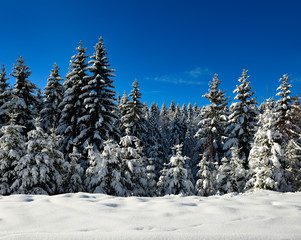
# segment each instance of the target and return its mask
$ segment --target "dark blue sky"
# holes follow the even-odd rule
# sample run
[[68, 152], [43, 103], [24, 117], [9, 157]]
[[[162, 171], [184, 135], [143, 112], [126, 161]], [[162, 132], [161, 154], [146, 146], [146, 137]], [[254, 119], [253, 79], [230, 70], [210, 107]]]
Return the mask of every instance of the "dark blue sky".
[[130, 91], [132, 82], [137, 78], [143, 95], [142, 101], [155, 101], [161, 105], [164, 100], [168, 105], [172, 99], [180, 103], [197, 102], [200, 106], [208, 102], [201, 96], [208, 91], [208, 83], [216, 72], [222, 81], [221, 87], [233, 99], [233, 91], [238, 83], [238, 79], [244, 67], [249, 70], [250, 80], [260, 102], [267, 94], [267, 86], [270, 95], [274, 95], [279, 84], [278, 80], [285, 73], [290, 74], [293, 85], [293, 94], [301, 94], [301, 1], [258, 0], [246, 1], [200, 1], [135, 0], [104, 1], [100, 0], [70, 1], [58, 0], [46, 1], [32, 1], [10, 0], [1, 2], [1, 10], [0, 64], [4, 64], [9, 73], [15, 61], [21, 54], [32, 71], [31, 80], [40, 87], [44, 87], [54, 62], [59, 65], [63, 78], [68, 70], [70, 57], [75, 54], [80, 39], [91, 54], [93, 50], [93, 46], [97, 43], [99, 36], [103, 36], [111, 66], [116, 70], [115, 84], [117, 92]]

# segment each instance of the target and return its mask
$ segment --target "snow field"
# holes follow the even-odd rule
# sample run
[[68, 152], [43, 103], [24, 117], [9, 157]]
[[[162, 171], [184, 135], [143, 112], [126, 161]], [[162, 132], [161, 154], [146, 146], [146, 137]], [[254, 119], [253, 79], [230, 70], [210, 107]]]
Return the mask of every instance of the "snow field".
[[65, 194], [53, 196], [35, 195], [22, 195], [0, 196], [0, 239], [32, 239], [124, 239], [208, 239], [212, 240], [229, 239], [262, 239], [266, 240], [289, 239], [301, 239], [301, 193], [283, 193], [268, 191], [257, 191], [243, 194], [228, 194], [223, 196], [199, 197], [195, 196], [183, 197], [176, 195], [155, 198], [137, 197], [115, 197], [102, 194], [91, 194], [87, 193]]

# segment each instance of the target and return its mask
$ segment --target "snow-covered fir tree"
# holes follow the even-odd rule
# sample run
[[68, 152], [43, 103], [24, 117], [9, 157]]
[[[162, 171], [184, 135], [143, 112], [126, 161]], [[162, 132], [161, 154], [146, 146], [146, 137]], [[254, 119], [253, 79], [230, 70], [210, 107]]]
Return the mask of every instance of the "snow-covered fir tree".
[[[66, 80], [63, 84], [65, 90], [64, 95], [62, 102], [60, 106], [62, 109], [61, 117], [59, 121], [58, 132], [64, 136], [64, 141], [62, 145], [62, 150], [68, 160], [69, 153], [71, 153], [73, 149], [73, 146], [76, 146], [81, 153], [87, 152], [86, 151], [83, 140], [82, 142], [81, 135], [86, 131], [88, 123], [86, 117], [87, 110], [84, 101], [84, 97], [89, 94], [86, 89], [85, 89], [90, 78], [86, 72], [88, 64], [86, 62], [87, 57], [86, 53], [87, 49], [82, 46], [82, 42], [80, 42], [78, 47], [75, 49], [79, 52], [71, 58], [69, 72], [66, 76]], [[84, 87], [85, 92], [82, 91]]]
[[13, 193], [30, 194], [45, 194], [50, 195], [60, 193], [62, 193], [63, 177], [63, 163], [64, 165], [63, 155], [57, 151], [57, 143], [52, 141], [53, 139], [48, 137], [44, 132], [40, 126], [40, 120], [36, 118], [36, 129], [32, 130], [28, 133], [28, 140], [26, 144], [26, 154], [17, 163], [14, 170], [17, 177], [11, 187]]
[[185, 169], [184, 164], [185, 166], [185, 161], [190, 161], [190, 159], [185, 156], [182, 156], [182, 149], [183, 145], [182, 144], [178, 144], [174, 146], [175, 155], [172, 156], [169, 161], [170, 161], [170, 167], [166, 173], [165, 190], [165, 194], [175, 194], [192, 195], [194, 192], [194, 188], [192, 183], [187, 177], [187, 169]]
[[162, 105], [161, 110], [159, 116], [159, 120], [161, 136], [161, 143], [163, 150], [163, 158], [167, 160], [170, 149], [168, 140], [170, 125], [170, 121], [167, 108], [166, 105], [165, 101]]
[[157, 179], [159, 172], [162, 168], [163, 166], [164, 158], [162, 144], [162, 138], [160, 130], [159, 121], [159, 110], [156, 105], [155, 103], [152, 103], [150, 108], [149, 110], [148, 131], [147, 145], [146, 154], [149, 162], [153, 162], [149, 165], [153, 165], [155, 168], [153, 171], [155, 175], [155, 179]]
[[166, 174], [168, 170], [168, 168], [170, 164], [170, 162], [168, 163], [164, 163], [163, 166], [162, 170], [160, 171], [160, 175], [159, 179], [157, 183], [157, 189], [156, 191], [158, 196], [164, 196], [166, 192], [167, 184], [166, 185], [167, 178]]
[[243, 162], [239, 155], [239, 150], [237, 146], [231, 148], [230, 160], [226, 157], [225, 156], [222, 160], [222, 164], [218, 168], [216, 179], [217, 189], [220, 193], [241, 192], [244, 190], [247, 179], [247, 172], [243, 166]]
[[145, 164], [145, 157], [143, 153], [143, 148], [140, 143], [140, 140], [136, 137], [130, 135], [130, 130], [128, 128], [125, 136], [121, 138], [120, 142], [121, 150], [121, 157], [125, 162], [122, 171], [124, 176], [127, 181], [126, 191], [126, 195], [129, 196], [133, 195], [136, 196], [145, 196], [147, 193], [147, 184]]
[[87, 126], [82, 129], [80, 134], [77, 138], [77, 141], [84, 144], [84, 149], [89, 144], [93, 145], [94, 151], [102, 151], [104, 141], [113, 138], [117, 139], [119, 137], [119, 133], [114, 124], [117, 118], [116, 114], [118, 111], [115, 101], [116, 101], [114, 87], [112, 77], [116, 76], [112, 73], [116, 70], [110, 68], [109, 59], [106, 55], [107, 55], [102, 38], [99, 38], [99, 42], [96, 44], [94, 53], [91, 57], [92, 61], [89, 61], [89, 66], [87, 68], [92, 74], [92, 75], [88, 82], [82, 88], [82, 93], [81, 98], [84, 103], [86, 111], [79, 120], [79, 126]]
[[171, 126], [169, 132], [169, 142], [170, 146], [176, 145], [177, 144], [182, 143], [185, 141], [186, 125], [184, 121], [182, 120], [179, 105], [177, 105], [175, 111], [173, 115], [173, 119], [171, 123]]
[[230, 113], [228, 121], [228, 126], [226, 130], [227, 135], [229, 136], [225, 143], [224, 148], [227, 152], [227, 156], [230, 156], [232, 147], [235, 147], [239, 149], [239, 156], [243, 161], [245, 167], [247, 167], [247, 161], [253, 140], [254, 135], [256, 130], [257, 118], [258, 113], [256, 107], [257, 103], [256, 98], [252, 96], [255, 94], [255, 91], [251, 91], [252, 87], [250, 86], [250, 82], [248, 82], [249, 76], [247, 76], [248, 71], [244, 69], [241, 76], [238, 80], [241, 84], [236, 86], [236, 89], [232, 92], [237, 94], [234, 99], [238, 101], [233, 103], [232, 103], [230, 107]]
[[0, 139], [0, 195], [9, 195], [11, 192], [11, 187], [13, 183], [17, 177], [15, 170], [16, 166], [20, 160], [25, 154], [25, 146], [26, 142], [22, 133], [24, 126], [17, 125], [14, 120], [16, 116], [12, 114], [11, 117], [10, 124], [2, 127], [1, 129], [2, 135]]
[[210, 156], [211, 151], [208, 147], [207, 150], [202, 154], [201, 155], [201, 159], [198, 164], [198, 169], [199, 169], [196, 175], [197, 176], [197, 180], [195, 186], [195, 190], [197, 195], [202, 196], [208, 196], [212, 195], [216, 193], [216, 167], [212, 160], [213, 160], [212, 156]]
[[134, 82], [132, 85], [133, 89], [129, 95], [130, 96], [132, 100], [128, 100], [124, 99], [125, 100], [122, 107], [121, 111], [122, 115], [121, 120], [121, 128], [130, 132], [127, 133], [131, 136], [137, 137], [141, 142], [144, 147], [147, 143], [147, 130], [146, 120], [144, 116], [143, 109], [144, 105], [143, 104], [139, 99], [141, 99], [141, 94], [137, 80], [136, 78]]
[[16, 60], [18, 64], [14, 64], [13, 70], [11, 74], [15, 79], [16, 77], [16, 82], [14, 86], [13, 93], [16, 97], [14, 98], [12, 97], [7, 104], [7, 108], [14, 111], [12, 112], [17, 114], [16, 124], [20, 125], [25, 126], [24, 131], [25, 136], [29, 131], [34, 129], [35, 119], [37, 115], [37, 107], [40, 103], [36, 95], [37, 93], [38, 87], [34, 84], [28, 79], [31, 74], [29, 67], [24, 64], [25, 60], [21, 57]]
[[126, 191], [129, 181], [125, 176], [122, 171], [124, 167], [124, 161], [121, 157], [121, 150], [118, 144], [115, 143], [111, 140], [107, 140], [104, 144], [104, 150], [100, 153], [95, 152], [93, 147], [91, 145], [88, 147], [88, 151], [90, 162], [89, 168], [86, 171], [87, 177], [85, 181], [87, 188], [88, 192], [97, 193], [102, 193], [117, 196], [127, 196]]
[[4, 107], [7, 101], [8, 102], [10, 100], [11, 94], [11, 90], [8, 82], [7, 82], [9, 78], [7, 78], [7, 76], [4, 65], [2, 65], [0, 76], [0, 126], [3, 126], [9, 123], [8, 109]]
[[207, 98], [211, 103], [202, 113], [202, 119], [199, 123], [199, 129], [195, 136], [199, 139], [200, 153], [205, 152], [204, 156], [209, 157], [208, 162], [219, 163], [223, 156], [223, 146], [225, 135], [225, 127], [227, 118], [226, 113], [227, 106], [228, 100], [227, 102], [228, 97], [225, 97], [225, 91], [221, 91], [219, 88], [220, 81], [217, 74], [214, 75], [213, 81], [209, 83], [210, 88], [208, 93], [203, 96]]
[[51, 128], [57, 128], [59, 123], [60, 115], [61, 117], [61, 108], [58, 106], [61, 104], [63, 97], [64, 93], [64, 89], [62, 84], [61, 83], [62, 79], [59, 73], [60, 67], [59, 69], [56, 63], [55, 63], [48, 79], [47, 80], [47, 84], [44, 89], [43, 93], [45, 98], [45, 100], [43, 104], [43, 108], [40, 113], [41, 117], [41, 124], [44, 130], [45, 131], [49, 133]]
[[76, 146], [73, 146], [72, 152], [68, 154], [70, 155], [68, 157], [70, 161], [71, 162], [65, 162], [68, 164], [65, 164], [66, 169], [66, 173], [63, 184], [64, 191], [68, 193], [73, 193], [80, 192], [85, 190], [83, 182], [83, 175], [84, 171], [80, 164], [82, 161], [82, 155], [78, 150]]
[[259, 115], [259, 127], [255, 135], [254, 144], [250, 152], [249, 158], [250, 178], [246, 185], [246, 189], [251, 189], [255, 188], [273, 190], [278, 190], [283, 191], [287, 189], [287, 184], [284, 177], [284, 170], [281, 165], [281, 162], [284, 157], [284, 152], [281, 146], [282, 134], [277, 130], [276, 121], [277, 116], [273, 110], [270, 106], [268, 101], [264, 113]]

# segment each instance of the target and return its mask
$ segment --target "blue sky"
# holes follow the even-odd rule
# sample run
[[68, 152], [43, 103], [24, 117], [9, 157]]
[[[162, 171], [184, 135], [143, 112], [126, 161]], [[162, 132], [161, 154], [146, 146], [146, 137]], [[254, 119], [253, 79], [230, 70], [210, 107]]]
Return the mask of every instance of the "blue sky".
[[4, 64], [9, 74], [16, 60], [21, 54], [33, 73], [29, 79], [43, 89], [55, 61], [59, 66], [63, 77], [67, 73], [71, 56], [75, 54], [78, 43], [81, 39], [89, 54], [93, 53], [93, 46], [97, 43], [99, 36], [103, 37], [112, 68], [116, 69], [116, 76], [115, 80], [116, 90], [122, 94], [124, 90], [130, 93], [132, 81], [137, 77], [143, 98], [149, 104], [154, 101], [160, 105], [165, 101], [168, 106], [172, 99], [181, 104], [191, 102], [203, 105], [208, 102], [201, 96], [208, 91], [208, 83], [216, 72], [222, 81], [221, 87], [233, 99], [233, 92], [244, 67], [249, 70], [250, 80], [260, 103], [267, 95], [267, 87], [270, 96], [274, 95], [279, 84], [278, 80], [284, 74], [289, 74], [293, 85], [293, 94], [301, 94], [301, 1], [258, 0], [234, 1], [214, 0], [210, 1], [148, 0], [120, 0], [104, 1], [100, 0], [70, 1], [58, 0], [46, 1], [30, 1], [10, 0], [1, 2], [1, 10], [0, 64]]

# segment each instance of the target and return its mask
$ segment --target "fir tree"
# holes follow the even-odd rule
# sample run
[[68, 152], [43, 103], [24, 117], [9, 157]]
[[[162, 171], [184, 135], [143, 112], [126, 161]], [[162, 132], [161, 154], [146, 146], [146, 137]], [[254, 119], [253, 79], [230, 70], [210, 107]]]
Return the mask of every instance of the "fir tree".
[[238, 101], [233, 103], [232, 102], [230, 109], [230, 113], [228, 121], [229, 125], [226, 130], [227, 135], [229, 136], [224, 146], [224, 149], [229, 151], [227, 152], [228, 157], [231, 153], [231, 148], [234, 147], [240, 149], [239, 153], [239, 157], [243, 160], [244, 166], [247, 167], [247, 161], [253, 140], [254, 135], [256, 130], [257, 117], [258, 113], [256, 109], [257, 102], [255, 97], [253, 97], [256, 91], [251, 91], [252, 87], [250, 86], [250, 82], [248, 82], [249, 76], [246, 75], [248, 71], [244, 69], [241, 76], [238, 81], [242, 84], [236, 86], [238, 87], [232, 92], [237, 94], [234, 99]]
[[51, 128], [57, 128], [59, 124], [59, 120], [61, 115], [61, 108], [58, 106], [62, 103], [64, 93], [64, 89], [61, 83], [62, 79], [59, 73], [59, 69], [56, 63], [55, 63], [52, 70], [50, 75], [47, 81], [47, 85], [44, 89], [45, 102], [44, 102], [42, 111], [41, 112], [41, 123], [44, 130], [49, 133]]
[[163, 164], [163, 168], [160, 172], [160, 176], [159, 179], [157, 183], [157, 195], [160, 196], [164, 196], [166, 192], [167, 188], [167, 183], [166, 185], [167, 180], [167, 176], [166, 175], [168, 170], [167, 168], [170, 164], [171, 163], [166, 164], [166, 163]]
[[190, 180], [187, 179], [187, 169], [184, 168], [185, 161], [189, 161], [190, 159], [185, 156], [183, 158], [182, 153], [182, 146], [184, 145], [179, 145], [179, 144], [174, 146], [174, 150], [177, 153], [170, 158], [170, 164], [171, 166], [166, 173], [166, 177], [165, 188], [166, 189], [165, 194], [175, 194], [192, 195], [194, 191], [194, 189], [193, 185]]
[[2, 65], [0, 76], [0, 126], [4, 126], [4, 125], [8, 124], [9, 120], [9, 115], [8, 117], [9, 112], [8, 109], [5, 108], [5, 104], [10, 100], [11, 94], [11, 90], [9, 84], [7, 83], [8, 79], [6, 73], [4, 65]]
[[125, 179], [122, 173], [123, 163], [124, 162], [121, 158], [121, 150], [118, 144], [113, 143], [112, 139], [105, 142], [103, 151], [100, 153], [95, 152], [92, 146], [90, 146], [88, 151], [90, 160], [90, 165], [86, 172], [87, 177], [86, 182], [87, 188], [89, 192], [96, 193], [102, 193], [117, 196], [126, 196], [126, 191], [127, 179]]
[[70, 160], [70, 162], [66, 162], [65, 167], [66, 174], [64, 180], [63, 184], [64, 186], [64, 191], [68, 193], [74, 193], [84, 191], [83, 181], [82, 180], [84, 171], [80, 164], [81, 161], [82, 163], [82, 154], [80, 154], [78, 150], [74, 145], [71, 154], [70, 152], [68, 157]]
[[28, 133], [28, 141], [26, 145], [26, 154], [18, 162], [14, 170], [17, 177], [11, 188], [14, 193], [31, 194], [48, 194], [50, 195], [60, 193], [62, 192], [63, 172], [63, 154], [56, 151], [57, 147], [56, 143], [44, 133], [40, 125], [39, 118], [36, 121], [36, 129], [32, 130]]
[[102, 37], [95, 47], [95, 51], [91, 58], [93, 60], [89, 61], [89, 66], [87, 69], [92, 73], [92, 77], [89, 80], [86, 85], [82, 87], [82, 98], [85, 105], [86, 111], [78, 123], [87, 126], [83, 129], [78, 139], [79, 142], [84, 143], [84, 147], [86, 147], [88, 143], [92, 145], [95, 151], [102, 151], [104, 141], [114, 137], [116, 140], [119, 136], [119, 130], [114, 126], [114, 122], [116, 121], [117, 117], [116, 113], [118, 112], [117, 106], [114, 101], [116, 101], [114, 87], [112, 77], [116, 76], [112, 73], [116, 70], [109, 68], [110, 66], [108, 60], [107, 53], [104, 46]]
[[15, 170], [16, 166], [20, 160], [25, 154], [25, 140], [22, 133], [24, 127], [16, 124], [15, 121], [16, 115], [11, 115], [10, 125], [2, 126], [1, 131], [3, 134], [0, 139], [0, 195], [9, 195], [11, 192], [11, 187], [13, 183], [17, 177]]
[[14, 64], [13, 70], [11, 74], [16, 80], [16, 84], [14, 85], [13, 94], [17, 97], [11, 99], [7, 104], [7, 108], [16, 110], [13, 113], [17, 114], [16, 124], [20, 125], [25, 126], [24, 132], [25, 136], [29, 131], [34, 129], [34, 120], [37, 115], [37, 108], [40, 103], [36, 95], [38, 88], [35, 84], [31, 83], [28, 79], [31, 74], [28, 66], [24, 65], [25, 60], [21, 57], [17, 60], [17, 64]]
[[264, 113], [259, 115], [259, 121], [260, 125], [255, 135], [254, 144], [250, 152], [249, 160], [250, 176], [250, 180], [247, 182], [246, 187], [248, 189], [256, 188], [272, 190], [286, 190], [287, 186], [284, 177], [284, 170], [281, 165], [281, 161], [283, 157], [284, 152], [281, 146], [282, 134], [277, 130], [276, 123], [276, 114], [270, 108], [267, 103]]
[[131, 101], [129, 100], [124, 103], [124, 105], [121, 110], [122, 114], [123, 114], [121, 118], [121, 125], [123, 129], [128, 129], [130, 137], [131, 136], [133, 136], [138, 138], [141, 142], [144, 147], [147, 142], [147, 131], [146, 120], [143, 113], [143, 108], [144, 106], [139, 99], [141, 98], [141, 95], [138, 83], [136, 79], [132, 85], [133, 89], [129, 95], [132, 99]]
[[[61, 117], [59, 123], [58, 132], [64, 136], [64, 141], [62, 146], [62, 150], [68, 160], [69, 153], [71, 153], [73, 149], [73, 146], [76, 146], [81, 153], [87, 152], [86, 151], [84, 146], [84, 142], [81, 141], [81, 136], [86, 132], [87, 126], [86, 118], [85, 118], [87, 110], [83, 101], [85, 96], [83, 92], [83, 88], [87, 86], [87, 82], [89, 81], [89, 77], [86, 72], [87, 68], [86, 60], [88, 56], [86, 54], [87, 49], [82, 47], [82, 41], [76, 49], [78, 51], [77, 55], [72, 56], [72, 60], [70, 62], [70, 68], [69, 72], [66, 76], [66, 79], [63, 85], [65, 90], [64, 95], [62, 102], [60, 106], [62, 109]], [[89, 93], [85, 92], [86, 96]]]
[[147, 192], [147, 184], [145, 164], [145, 157], [141, 146], [140, 141], [137, 137], [129, 135], [129, 129], [127, 129], [125, 136], [121, 138], [120, 142], [121, 150], [121, 157], [125, 162], [122, 171], [127, 183], [126, 186], [126, 191], [128, 196], [132, 195], [137, 196], [145, 196]]

